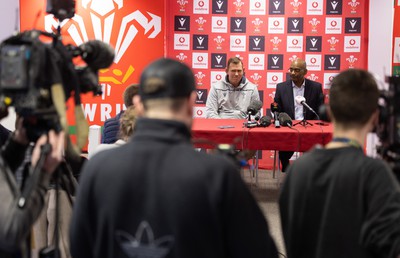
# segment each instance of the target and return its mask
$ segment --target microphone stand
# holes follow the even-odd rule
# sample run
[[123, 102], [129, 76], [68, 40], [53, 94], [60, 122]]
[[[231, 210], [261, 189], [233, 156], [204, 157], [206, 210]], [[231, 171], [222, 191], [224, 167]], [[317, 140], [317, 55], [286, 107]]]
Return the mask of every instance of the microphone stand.
[[306, 120], [306, 113], [304, 110], [303, 115], [303, 120], [300, 121], [292, 125], [295, 126], [298, 124], [299, 124], [305, 127], [308, 125], [313, 126], [313, 124], [312, 124]]
[[[250, 111], [248, 111], [248, 116], [247, 121], [243, 123], [244, 125], [244, 127], [249, 128], [257, 127], [257, 121], [251, 121], [251, 115], [254, 114], [252, 115], [256, 115], [258, 112]], [[253, 112], [255, 113], [253, 114], [252, 112]]]
[[257, 125], [257, 121], [251, 121], [251, 113], [249, 113], [248, 116], [248, 118], [246, 122], [244, 122], [244, 126], [247, 128], [249, 128], [256, 127]]

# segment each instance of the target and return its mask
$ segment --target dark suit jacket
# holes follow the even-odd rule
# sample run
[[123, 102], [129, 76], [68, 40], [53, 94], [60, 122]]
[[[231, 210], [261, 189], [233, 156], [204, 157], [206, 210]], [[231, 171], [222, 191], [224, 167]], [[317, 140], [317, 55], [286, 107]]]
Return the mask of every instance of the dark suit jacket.
[[[293, 93], [292, 80], [287, 80], [287, 81], [277, 84], [275, 96], [274, 101], [278, 104], [279, 112], [285, 112], [293, 119], [295, 118], [294, 107], [295, 99], [294, 101]], [[320, 83], [306, 79], [305, 78], [305, 83], [304, 98], [306, 99], [306, 103], [315, 111], [318, 113], [320, 105], [322, 104], [324, 99], [322, 91], [322, 86]], [[305, 119], [310, 120], [317, 119], [315, 115], [304, 107], [305, 112]]]

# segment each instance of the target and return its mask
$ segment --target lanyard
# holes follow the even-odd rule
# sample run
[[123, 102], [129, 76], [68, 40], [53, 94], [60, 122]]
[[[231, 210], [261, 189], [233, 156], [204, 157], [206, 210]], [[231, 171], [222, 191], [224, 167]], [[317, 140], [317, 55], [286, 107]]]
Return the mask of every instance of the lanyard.
[[362, 147], [359, 142], [358, 142], [355, 140], [344, 137], [335, 137], [330, 141], [332, 142], [336, 142], [345, 143], [353, 147], [362, 149]]

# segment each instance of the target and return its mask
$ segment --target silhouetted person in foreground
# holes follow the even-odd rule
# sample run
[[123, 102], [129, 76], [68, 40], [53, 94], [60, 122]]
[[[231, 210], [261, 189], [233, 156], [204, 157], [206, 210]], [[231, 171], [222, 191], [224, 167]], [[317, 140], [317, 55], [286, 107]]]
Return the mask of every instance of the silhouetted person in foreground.
[[74, 258], [90, 258], [99, 257], [110, 258], [143, 257], [164, 257], [172, 258], [277, 257], [275, 245], [269, 234], [267, 223], [261, 211], [249, 190], [242, 180], [234, 162], [225, 156], [213, 156], [196, 151], [191, 144], [191, 129], [194, 103], [196, 98], [194, 77], [190, 68], [179, 62], [169, 59], [160, 59], [149, 65], [141, 75], [139, 95], [134, 98], [135, 108], [139, 114], [132, 140], [117, 148], [98, 153], [86, 163], [77, 196], [71, 227], [71, 253]]
[[302, 257], [313, 258], [326, 258], [349, 257], [355, 258], [368, 257], [387, 257], [392, 258], [400, 256], [400, 187], [389, 167], [381, 160], [371, 158], [366, 156], [363, 149], [367, 134], [372, 130], [378, 119], [378, 103], [379, 93], [376, 82], [371, 74], [362, 70], [351, 69], [341, 73], [334, 78], [330, 90], [329, 112], [334, 128], [332, 141], [324, 147], [318, 147], [302, 156], [288, 168], [286, 180], [283, 187], [279, 201], [282, 227], [288, 258]]

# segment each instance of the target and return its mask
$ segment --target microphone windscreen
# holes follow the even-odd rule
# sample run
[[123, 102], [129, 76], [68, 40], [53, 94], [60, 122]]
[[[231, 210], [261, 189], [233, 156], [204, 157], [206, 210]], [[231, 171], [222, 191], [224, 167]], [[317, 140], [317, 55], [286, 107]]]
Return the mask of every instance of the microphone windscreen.
[[291, 128], [292, 124], [292, 120], [288, 114], [284, 112], [283, 112], [279, 114], [278, 118], [280, 125], [285, 126], [290, 126]]
[[306, 101], [304, 97], [302, 96], [296, 96], [295, 99], [296, 103], [300, 105], [301, 105], [303, 101], [305, 102]]
[[256, 99], [253, 103], [256, 111], [258, 112], [261, 108], [262, 108], [263, 104], [261, 101], [257, 100]]
[[262, 102], [258, 100], [255, 100], [251, 102], [247, 109], [247, 112], [251, 114], [251, 115], [255, 115], [262, 107]]
[[260, 126], [264, 127], [268, 127], [271, 123], [271, 117], [267, 116], [263, 116], [261, 117], [259, 122]]
[[91, 40], [86, 42], [79, 46], [83, 53], [82, 56], [83, 60], [94, 70], [96, 71], [100, 69], [107, 68], [113, 63], [115, 55], [114, 49], [109, 45], [99, 40]]

